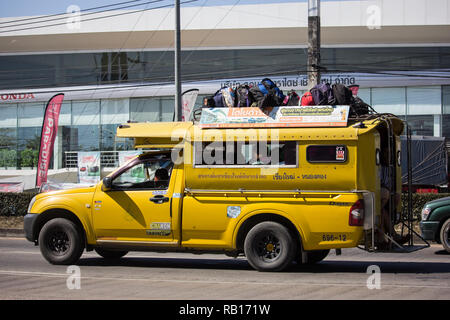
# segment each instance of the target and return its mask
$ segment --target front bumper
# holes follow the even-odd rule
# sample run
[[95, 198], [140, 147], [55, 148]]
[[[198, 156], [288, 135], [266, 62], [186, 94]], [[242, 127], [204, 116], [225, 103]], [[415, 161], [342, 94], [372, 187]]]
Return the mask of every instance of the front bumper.
[[420, 227], [422, 237], [426, 240], [433, 240], [433, 241], [437, 239], [439, 234], [439, 230], [440, 222], [438, 221], [421, 221], [419, 225]]
[[35, 240], [34, 228], [36, 220], [38, 216], [38, 214], [28, 213], [24, 218], [24, 231], [26, 239], [32, 242], [35, 242], [36, 238]]

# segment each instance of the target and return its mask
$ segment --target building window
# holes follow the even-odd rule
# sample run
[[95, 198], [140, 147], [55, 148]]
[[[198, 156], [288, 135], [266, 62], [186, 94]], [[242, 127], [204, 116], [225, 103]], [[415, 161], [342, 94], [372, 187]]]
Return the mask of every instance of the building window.
[[443, 113], [446, 114], [450, 114], [450, 86], [442, 86], [442, 95]]
[[426, 86], [422, 87], [406, 87], [407, 99], [407, 115], [439, 114], [441, 113], [441, 108], [442, 104], [441, 99], [441, 86]]
[[434, 116], [432, 115], [408, 115], [407, 117], [407, 121], [411, 129], [411, 134], [414, 135], [433, 136], [434, 134]]
[[85, 101], [72, 101], [72, 124], [69, 130], [69, 151], [99, 151], [100, 133], [100, 101], [96, 100], [87, 100]]
[[[17, 140], [17, 150], [18, 166], [24, 168], [33, 168], [37, 166], [41, 135], [42, 125], [44, 113], [44, 103], [24, 103], [18, 105], [18, 117]], [[52, 164], [50, 164], [50, 168], [52, 168]]]
[[406, 87], [407, 99], [407, 115], [406, 119], [411, 128], [413, 135], [436, 136], [441, 136], [441, 131], [439, 118], [442, 110], [442, 102], [441, 98], [442, 92], [440, 86], [425, 86], [421, 87]]
[[404, 86], [399, 88], [372, 88], [371, 93], [371, 99], [372, 107], [379, 113], [391, 113], [396, 115], [401, 116], [405, 115], [406, 109], [406, 94]]
[[102, 53], [101, 62], [101, 82], [107, 82], [105, 83], [128, 81], [128, 56], [127, 52], [106, 52]]
[[442, 126], [442, 136], [450, 138], [450, 86], [442, 86], [442, 103], [443, 107]]
[[366, 103], [370, 105], [372, 105], [371, 92], [371, 88], [360, 88], [358, 91], [358, 97], [360, 98]]
[[1, 105], [0, 129], [0, 169], [12, 169], [17, 167], [17, 104], [6, 105]]
[[169, 121], [173, 121], [174, 113], [174, 98], [170, 97], [148, 97], [144, 98], [134, 98], [130, 99], [130, 118], [132, 121], [143, 122], [154, 122]]
[[101, 117], [100, 121], [101, 125], [101, 132], [100, 151], [125, 150], [132, 148], [132, 143], [130, 139], [116, 139], [116, 133], [117, 127], [121, 124], [126, 123], [129, 119], [130, 112], [129, 107], [129, 99], [113, 99], [109, 100], [101, 100]]

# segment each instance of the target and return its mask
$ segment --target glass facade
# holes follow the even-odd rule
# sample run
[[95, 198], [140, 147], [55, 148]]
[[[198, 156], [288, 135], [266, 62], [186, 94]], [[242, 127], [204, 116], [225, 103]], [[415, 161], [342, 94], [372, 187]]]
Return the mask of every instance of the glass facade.
[[[135, 121], [172, 121], [174, 101], [173, 97], [151, 97], [147, 98], [105, 99], [95, 100], [65, 101], [62, 106], [59, 121], [58, 134], [55, 140], [54, 157], [50, 168], [63, 168], [65, 161], [65, 151], [104, 151], [133, 150], [133, 142], [129, 139], [120, 139], [115, 137], [117, 126], [130, 120]], [[0, 120], [0, 169], [20, 169], [36, 167], [39, 147], [45, 103], [36, 103], [0, 104], [0, 108], [2, 116]]]
[[[145, 82], [152, 83], [173, 83], [174, 79], [173, 51], [142, 51], [46, 54], [16, 55], [8, 55], [0, 56], [0, 89], [22, 89], [61, 86], [96, 85], [100, 84]], [[182, 50], [182, 81], [189, 81], [257, 77], [269, 75], [289, 75], [306, 74], [307, 49], [303, 48], [268, 48], [260, 49]], [[321, 61], [323, 69], [329, 73], [342, 73], [355, 72], [373, 74], [395, 71], [450, 70], [450, 47], [386, 47], [372, 48], [321, 48]]]
[[[450, 85], [440, 85], [448, 82], [434, 82], [431, 77], [428, 85], [415, 85], [413, 81], [408, 84], [383, 84], [384, 78], [376, 78], [376, 75], [404, 72], [404, 80], [415, 80], [415, 72], [450, 71], [450, 47], [437, 47], [322, 48], [321, 57], [324, 74], [355, 73], [371, 75], [375, 84], [360, 88], [358, 95], [380, 113], [393, 113], [408, 121], [413, 134], [450, 137]], [[121, 52], [65, 53], [17, 55], [0, 55], [0, 90], [23, 90], [44, 88], [114, 84], [143, 83], [151, 85], [173, 83], [173, 51], [129, 51]], [[117, 125], [129, 121], [173, 121], [173, 96], [160, 96], [112, 99], [105, 95], [104, 99], [64, 100], [59, 120], [59, 128], [55, 143], [53, 168], [64, 167], [66, 151], [111, 151], [133, 149], [131, 140], [115, 138]], [[183, 50], [182, 55], [182, 81], [187, 84], [197, 81], [248, 78], [260, 79], [266, 76], [306, 76], [307, 49], [303, 48], [257, 49]], [[36, 166], [45, 102], [21, 103], [1, 103], [8, 95], [2, 95], [0, 102], [0, 168], [27, 168]], [[197, 108], [201, 105], [203, 94], [197, 98]]]
[[414, 87], [376, 88], [362, 89], [361, 98], [368, 103], [379, 113], [391, 113], [395, 114], [408, 122], [412, 130], [413, 135], [439, 136], [450, 137], [450, 131], [446, 124], [447, 117], [443, 114], [446, 104], [445, 99], [450, 86], [418, 86]]
[[[110, 151], [133, 150], [133, 144], [130, 139], [121, 139], [115, 137], [117, 126], [128, 121], [148, 122], [173, 121], [173, 114], [174, 98], [169, 95], [159, 97], [152, 97], [64, 101], [60, 113], [58, 134], [55, 141], [54, 160], [50, 168], [63, 168], [65, 163], [65, 151]], [[419, 86], [415, 87], [361, 88], [358, 95], [380, 113], [393, 113], [408, 121], [414, 135], [439, 136], [450, 137], [450, 86]], [[45, 103], [33, 103], [0, 104], [1, 115], [0, 122], [0, 168], [7, 169], [36, 167]], [[198, 95], [196, 107], [200, 107], [204, 95]]]

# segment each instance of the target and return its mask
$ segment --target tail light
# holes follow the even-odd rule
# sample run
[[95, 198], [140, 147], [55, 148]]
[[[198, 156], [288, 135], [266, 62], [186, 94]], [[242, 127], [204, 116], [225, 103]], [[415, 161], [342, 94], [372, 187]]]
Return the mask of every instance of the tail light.
[[363, 226], [364, 220], [364, 204], [363, 200], [360, 199], [354, 203], [350, 209], [349, 216], [349, 225], [352, 226]]

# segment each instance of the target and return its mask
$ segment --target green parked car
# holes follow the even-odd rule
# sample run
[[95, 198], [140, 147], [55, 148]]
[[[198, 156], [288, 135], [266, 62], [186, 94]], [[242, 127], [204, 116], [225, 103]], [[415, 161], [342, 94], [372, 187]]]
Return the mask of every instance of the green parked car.
[[450, 197], [445, 197], [443, 198], [437, 199], [426, 203], [423, 208], [421, 214], [422, 218], [420, 223], [420, 227], [422, 236], [425, 240], [430, 240], [435, 241], [442, 244], [444, 248], [447, 252], [450, 252]]

